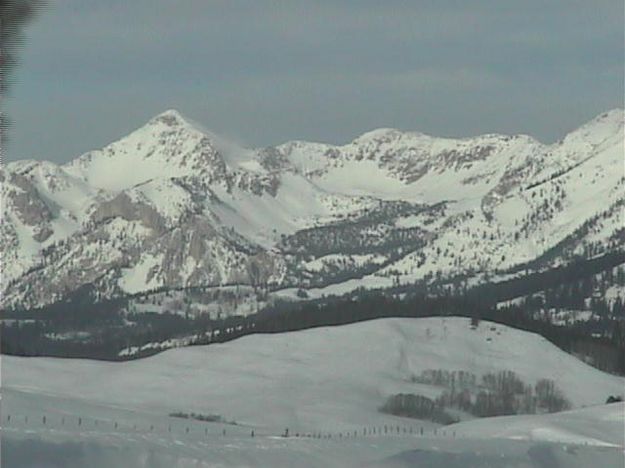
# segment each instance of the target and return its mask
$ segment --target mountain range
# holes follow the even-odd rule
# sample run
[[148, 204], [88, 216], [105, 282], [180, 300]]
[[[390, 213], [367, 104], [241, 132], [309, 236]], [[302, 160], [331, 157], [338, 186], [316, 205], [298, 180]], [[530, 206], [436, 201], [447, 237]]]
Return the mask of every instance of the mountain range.
[[201, 287], [251, 286], [292, 296], [341, 293], [358, 287], [381, 288], [418, 282], [451, 281], [460, 277], [477, 282], [566, 263], [577, 257], [589, 258], [623, 248], [625, 237], [622, 214], [625, 205], [624, 144], [624, 111], [617, 109], [602, 114], [552, 144], [544, 144], [527, 135], [491, 134], [454, 140], [392, 129], [373, 130], [342, 146], [296, 141], [260, 149], [246, 148], [201, 128], [174, 110], [165, 111], [122, 139], [61, 165], [45, 161], [25, 160], [5, 164], [0, 171], [3, 222], [0, 229], [3, 275], [0, 308], [29, 309], [60, 301], [86, 286], [94, 290], [98, 299], [139, 295], [157, 291]]

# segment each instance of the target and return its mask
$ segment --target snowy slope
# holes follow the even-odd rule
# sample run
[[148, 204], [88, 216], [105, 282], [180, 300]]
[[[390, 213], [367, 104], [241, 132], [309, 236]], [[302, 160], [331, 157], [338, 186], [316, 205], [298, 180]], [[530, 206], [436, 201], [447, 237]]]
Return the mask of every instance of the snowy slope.
[[381, 129], [369, 132], [342, 146], [296, 141], [269, 148], [247, 149], [218, 137], [171, 110], [152, 118], [146, 125], [102, 149], [90, 152], [60, 167], [48, 162], [20, 161], [1, 168], [3, 225], [0, 231], [0, 244], [5, 262], [2, 301], [4, 307], [34, 307], [60, 299], [84, 285], [94, 285], [100, 297], [140, 293], [156, 289], [237, 284], [264, 285], [274, 290], [289, 288], [348, 290], [359, 284], [377, 287], [461, 274], [476, 275], [504, 270], [534, 260], [557, 246], [552, 262], [564, 262], [576, 255], [590, 256], [622, 247], [625, 178], [623, 174], [623, 110], [613, 110], [598, 117], [549, 146], [526, 136], [487, 135], [462, 139], [438, 138], [414, 132]]
[[[411, 380], [427, 369], [466, 370], [480, 376], [490, 372], [512, 370], [525, 382], [533, 385], [540, 378], [553, 379], [575, 407], [604, 403], [608, 395], [621, 394], [625, 379], [602, 373], [567, 354], [537, 335], [483, 322], [477, 330], [471, 330], [467, 318], [432, 319], [384, 319], [340, 327], [315, 329], [276, 335], [254, 335], [223, 344], [170, 350], [156, 356], [136, 361], [117, 363], [41, 358], [3, 357], [3, 385], [8, 389], [44, 392], [56, 396], [82, 399], [107, 405], [167, 414], [174, 411], [220, 414], [229, 419], [259, 427], [287, 426], [299, 431], [328, 428], [343, 430], [372, 424], [376, 421], [391, 422], [399, 418], [379, 414], [378, 409], [390, 395], [401, 393], [430, 393], [435, 390]], [[55, 375], [55, 379], [43, 379], [47, 375]]]
[[[544, 467], [544, 456], [560, 462], [558, 466], [582, 468], [591, 462], [609, 468], [619, 466], [623, 455], [623, 404], [600, 406], [607, 394], [622, 392], [624, 380], [589, 367], [535, 335], [482, 321], [477, 330], [471, 330], [465, 318], [432, 319], [387, 319], [333, 328], [323, 328], [277, 335], [250, 336], [224, 344], [171, 350], [147, 359], [121, 363], [3, 356], [3, 456], [33, 460], [37, 454], [46, 454], [45, 462], [66, 460], [54, 466], [80, 466], [88, 458], [91, 466], [364, 466], [415, 466], [477, 466]], [[471, 371], [477, 374], [510, 368], [528, 383], [543, 377], [553, 378], [576, 405], [599, 405], [558, 414], [493, 418], [440, 427], [432, 423], [382, 414], [376, 410], [389, 394], [428, 390], [408, 378], [430, 368]], [[221, 415], [238, 425], [199, 422], [166, 417], [176, 411]], [[292, 435], [322, 433], [323, 439], [277, 437], [288, 426]], [[364, 434], [363, 429], [384, 427], [401, 428], [400, 432]]]
[[[343, 467], [472, 467], [476, 468], [509, 467], [540, 468], [555, 466], [563, 468], [586, 468], [591, 465], [606, 468], [620, 468], [625, 460], [623, 450], [622, 405], [612, 405], [549, 416], [520, 416], [476, 421], [435, 433], [429, 428], [422, 434], [371, 434], [346, 437], [333, 432], [331, 438], [276, 437], [277, 431], [259, 432], [252, 439], [249, 428], [157, 418], [141, 413], [128, 414], [113, 408], [91, 405], [75, 405], [70, 401], [62, 401], [43, 395], [13, 394], [7, 404], [14, 410], [24, 409], [37, 398], [36, 411], [30, 411], [29, 423], [15, 417], [7, 424], [5, 412], [2, 443], [3, 463], [9, 466], [45, 466], [57, 468], [68, 468], [88, 466], [107, 468], [113, 466], [156, 468], [189, 467]], [[511, 438], [496, 432], [506, 428], [503, 424], [530, 428], [533, 434], [531, 440]], [[48, 414], [47, 424], [42, 425], [41, 413], [53, 405], [60, 405], [59, 411]], [[599, 432], [600, 440], [583, 436], [589, 430]], [[85, 427], [76, 427], [79, 414]], [[565, 433], [564, 439], [554, 439], [553, 435]], [[119, 422], [116, 430], [113, 421]], [[559, 429], [553, 432], [554, 423]]]
[[543, 441], [593, 445], [607, 447], [616, 447], [623, 448], [625, 441], [624, 437], [625, 425], [625, 402], [606, 405], [600, 405], [553, 414], [489, 418], [456, 424], [452, 427], [458, 435], [481, 439], [496, 438], [503, 438], [517, 440]]

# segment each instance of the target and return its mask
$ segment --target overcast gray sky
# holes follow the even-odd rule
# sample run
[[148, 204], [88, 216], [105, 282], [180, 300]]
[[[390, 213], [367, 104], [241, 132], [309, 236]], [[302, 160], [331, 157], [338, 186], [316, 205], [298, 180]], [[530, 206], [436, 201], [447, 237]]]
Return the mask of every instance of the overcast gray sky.
[[392, 127], [444, 136], [467, 136], [489, 132], [527, 133], [549, 143], [605, 110], [623, 106], [624, 12], [623, 0], [384, 0], [247, 0], [48, 0], [49, 5], [26, 29], [26, 42], [8, 102], [2, 104], [13, 122], [5, 154], [9, 160], [32, 158], [63, 162], [118, 139], [166, 108], [174, 108], [214, 131], [254, 147], [298, 139], [343, 143], [372, 128]]

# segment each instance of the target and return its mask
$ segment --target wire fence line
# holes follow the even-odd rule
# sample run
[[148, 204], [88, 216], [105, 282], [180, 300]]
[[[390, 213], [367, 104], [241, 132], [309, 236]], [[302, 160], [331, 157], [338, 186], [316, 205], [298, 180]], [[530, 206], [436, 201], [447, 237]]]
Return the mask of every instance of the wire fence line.
[[126, 434], [131, 433], [144, 434], [155, 433], [187, 436], [224, 437], [232, 436], [241, 437], [262, 437], [301, 438], [347, 440], [356, 438], [375, 437], [407, 436], [418, 437], [434, 436], [456, 438], [456, 431], [441, 427], [427, 428], [423, 426], [409, 425], [393, 425], [389, 424], [356, 428], [349, 430], [336, 431], [318, 430], [306, 431], [285, 429], [280, 432], [272, 432], [253, 427], [236, 424], [231, 424], [227, 427], [213, 423], [194, 420], [183, 424], [184, 418], [174, 422], [174, 418], [166, 423], [130, 423], [126, 420], [102, 419], [72, 415], [47, 414], [37, 415], [30, 414], [26, 415], [9, 413], [2, 417], [2, 429], [33, 428], [71, 430], [87, 433], [97, 432]]

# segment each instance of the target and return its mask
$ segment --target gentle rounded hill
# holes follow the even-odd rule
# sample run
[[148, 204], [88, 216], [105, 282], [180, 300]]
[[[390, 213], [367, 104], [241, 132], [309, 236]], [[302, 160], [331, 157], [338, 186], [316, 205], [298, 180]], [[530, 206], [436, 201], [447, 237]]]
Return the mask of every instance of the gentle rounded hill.
[[605, 403], [607, 396], [622, 394], [625, 379], [596, 370], [559, 349], [538, 335], [487, 322], [481, 322], [476, 330], [471, 329], [468, 318], [382, 319], [338, 327], [320, 328], [274, 335], [251, 335], [227, 343], [170, 350], [149, 358], [120, 363], [42, 358], [3, 357], [3, 387], [12, 390], [24, 390], [114, 407], [144, 410], [163, 415], [176, 411], [223, 415], [227, 419], [259, 427], [289, 427], [295, 430], [341, 430], [403, 420], [377, 411], [389, 396], [400, 393], [414, 393], [435, 397], [440, 388], [412, 382], [412, 378], [429, 369], [472, 372], [479, 378], [485, 374], [506, 370], [513, 371], [524, 383], [534, 385], [538, 379], [552, 379], [575, 407]]

